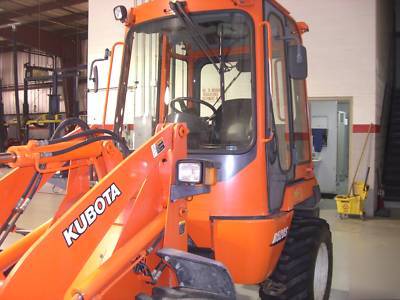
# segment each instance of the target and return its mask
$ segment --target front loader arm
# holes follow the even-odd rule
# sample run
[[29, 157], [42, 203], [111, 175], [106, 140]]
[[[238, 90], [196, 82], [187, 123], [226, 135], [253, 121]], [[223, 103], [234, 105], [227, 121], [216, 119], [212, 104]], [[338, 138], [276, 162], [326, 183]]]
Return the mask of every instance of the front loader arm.
[[[185, 206], [182, 201], [169, 202], [170, 187], [174, 179], [176, 160], [186, 157], [186, 128], [179, 124], [171, 124], [157, 130], [159, 132], [145, 144], [121, 162], [84, 195], [58, 216], [46, 232], [36, 241], [11, 270], [0, 289], [0, 299], [59, 299], [64, 297], [67, 299], [80, 294], [80, 289], [84, 289], [86, 294], [90, 291], [94, 296], [114, 284], [109, 280], [114, 280], [135, 263], [135, 258], [146, 250], [149, 242], [156, 237], [160, 230], [168, 230], [168, 246], [180, 249], [186, 245], [186, 235], [181, 235], [178, 228], [168, 227], [168, 218], [179, 220], [184, 218]], [[115, 256], [111, 255], [104, 263], [91, 265], [87, 263], [101, 244], [115, 227], [119, 227], [117, 241], [107, 253], [126, 253]], [[24, 157], [24, 163], [20, 170], [28, 168], [40, 171], [41, 166], [51, 167], [50, 173], [66, 166], [55, 158], [37, 156], [31, 159]], [[84, 152], [77, 151], [70, 153], [74, 160], [71, 164], [79, 162], [102, 160], [103, 143], [91, 144]], [[111, 268], [112, 272], [107, 274], [107, 281], [100, 271]], [[149, 194], [149, 187], [153, 188], [152, 197], [147, 199], [143, 197]], [[146, 202], [149, 209], [143, 213], [142, 206]], [[133, 221], [136, 216], [140, 216], [140, 225]], [[84, 162], [75, 168], [88, 167]], [[67, 154], [63, 159], [70, 159]], [[153, 224], [152, 230], [147, 228]], [[91, 274], [86, 277], [81, 274]], [[158, 220], [157, 227], [154, 220]], [[119, 259], [119, 264], [114, 263]], [[97, 278], [103, 278], [101, 282]]]

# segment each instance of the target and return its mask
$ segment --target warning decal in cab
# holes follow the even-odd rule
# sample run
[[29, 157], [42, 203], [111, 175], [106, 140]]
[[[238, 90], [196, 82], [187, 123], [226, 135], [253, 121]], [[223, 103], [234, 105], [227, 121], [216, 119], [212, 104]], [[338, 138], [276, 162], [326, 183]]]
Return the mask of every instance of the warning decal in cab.
[[165, 149], [165, 145], [162, 139], [161, 140], [152, 145], [151, 144], [151, 149], [153, 156], [153, 158], [155, 158]]

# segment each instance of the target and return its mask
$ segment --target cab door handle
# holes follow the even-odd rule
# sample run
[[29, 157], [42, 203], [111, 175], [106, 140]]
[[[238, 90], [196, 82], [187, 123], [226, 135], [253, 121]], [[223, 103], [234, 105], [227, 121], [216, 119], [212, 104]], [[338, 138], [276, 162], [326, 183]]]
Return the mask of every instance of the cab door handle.
[[270, 142], [274, 139], [275, 135], [273, 131], [270, 136], [264, 139], [262, 139], [262, 142], [266, 144]]

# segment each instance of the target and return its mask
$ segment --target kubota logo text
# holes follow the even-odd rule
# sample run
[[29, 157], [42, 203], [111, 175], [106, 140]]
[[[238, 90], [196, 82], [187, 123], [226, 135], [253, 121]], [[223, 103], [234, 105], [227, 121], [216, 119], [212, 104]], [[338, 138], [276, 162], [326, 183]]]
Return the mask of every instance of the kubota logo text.
[[92, 205], [91, 205], [82, 212], [79, 217], [72, 222], [67, 229], [63, 230], [63, 236], [66, 243], [68, 247], [72, 246], [73, 242], [79, 238], [89, 227], [91, 225], [96, 221], [97, 217], [101, 215], [106, 211], [107, 207], [111, 205], [121, 194], [121, 192], [115, 184], [113, 184], [108, 188], [98, 197], [96, 199]]

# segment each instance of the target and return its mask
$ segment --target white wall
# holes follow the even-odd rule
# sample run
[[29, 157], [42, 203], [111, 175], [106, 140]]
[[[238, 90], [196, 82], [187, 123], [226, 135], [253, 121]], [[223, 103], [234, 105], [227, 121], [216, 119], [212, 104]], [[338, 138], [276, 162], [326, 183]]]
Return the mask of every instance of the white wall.
[[[390, 80], [390, 69], [394, 63], [390, 60], [393, 25], [393, 11], [392, 0], [305, 0], [301, 1], [293, 0], [279, 0], [289, 10], [297, 21], [303, 20], [310, 26], [310, 32], [304, 35], [304, 41], [309, 53], [309, 67], [308, 90], [309, 97], [329, 99], [331, 97], [342, 99], [351, 99], [352, 124], [374, 124], [381, 125], [381, 117], [385, 87]], [[371, 187], [366, 209], [367, 215], [372, 215], [376, 206], [376, 170], [381, 167], [381, 160], [383, 153], [383, 145], [384, 131], [380, 134], [372, 134], [366, 154], [361, 164], [357, 179], [363, 179], [368, 165], [372, 168], [368, 181]], [[366, 137], [366, 133], [352, 132], [350, 146], [350, 180], [354, 175], [355, 169], [361, 154], [362, 147]]]
[[[122, 24], [114, 19], [113, 12], [113, 8], [118, 5], [124, 5], [128, 8], [132, 5], [133, 1], [125, 0], [115, 0], [103, 1], [89, 0], [89, 15], [88, 38], [88, 68], [94, 59], [101, 58], [104, 56], [104, 49], [112, 47], [115, 42], [124, 40], [125, 28]], [[100, 91], [96, 94], [92, 92], [88, 92], [88, 122], [92, 124], [100, 124], [102, 119], [102, 113], [105, 97], [105, 92], [103, 89], [106, 87], [109, 62], [102, 62], [97, 64], [99, 71], [99, 87]], [[116, 89], [118, 85], [119, 74], [121, 59], [121, 46], [116, 50], [116, 57], [114, 61], [114, 70], [111, 82], [111, 91], [110, 95], [112, 99], [109, 106], [114, 106], [115, 101]], [[89, 80], [88, 85], [88, 89], [93, 89], [93, 84]]]
[[354, 97], [353, 121], [356, 124], [367, 124], [375, 119], [376, 77], [375, 61], [376, 57], [376, 50], [375, 46], [376, 30], [375, 22], [376, 14], [376, 0], [301, 0], [279, 0], [289, 10], [297, 21], [304, 21], [310, 26], [310, 31], [303, 36], [308, 51], [309, 67], [308, 90], [309, 97], [321, 98], [326, 97]]
[[[135, 116], [141, 116], [153, 109], [149, 106], [156, 94], [156, 79], [157, 73], [155, 67], [158, 60], [158, 40], [157, 36], [143, 35], [141, 34], [135, 37], [131, 65], [124, 123], [133, 125]], [[114, 0], [103, 2], [99, 5], [97, 0], [89, 0], [89, 34], [88, 55], [89, 65], [94, 59], [103, 57], [105, 48], [111, 49], [114, 43], [118, 41], [124, 41], [125, 33], [126, 29], [124, 25], [114, 19], [113, 12], [113, 8], [118, 5], [125, 5], [128, 10], [133, 6], [138, 5], [147, 1], [143, 0], [127, 1], [128, 0], [118, 1]], [[88, 92], [88, 122], [92, 124], [101, 124], [105, 97], [105, 89], [107, 85], [107, 78], [110, 61], [98, 63], [99, 75], [99, 93]], [[111, 79], [109, 100], [106, 123], [113, 124], [114, 120], [117, 91], [121, 67], [122, 47], [120, 46], [115, 50], [113, 70]], [[90, 81], [87, 88], [91, 89], [93, 86]], [[137, 87], [133, 82], [138, 81]]]

